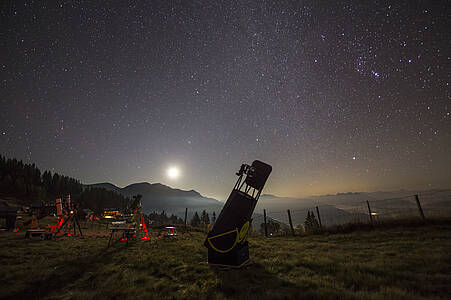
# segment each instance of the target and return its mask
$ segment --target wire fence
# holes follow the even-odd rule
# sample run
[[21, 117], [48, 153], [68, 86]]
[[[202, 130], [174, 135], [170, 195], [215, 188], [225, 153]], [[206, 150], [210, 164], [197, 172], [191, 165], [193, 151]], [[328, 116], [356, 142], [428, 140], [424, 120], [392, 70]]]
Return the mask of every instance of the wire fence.
[[451, 217], [451, 194], [447, 191], [435, 191], [427, 193], [383, 199], [365, 199], [349, 201], [337, 201], [332, 204], [326, 204], [322, 203], [311, 207], [297, 209], [276, 211], [268, 211], [264, 210], [265, 219], [263, 225], [265, 225], [267, 235], [287, 234], [305, 233], [315, 227], [320, 229], [324, 229], [339, 225], [352, 224], [375, 224], [407, 219], [416, 219], [422, 221], [430, 219]]

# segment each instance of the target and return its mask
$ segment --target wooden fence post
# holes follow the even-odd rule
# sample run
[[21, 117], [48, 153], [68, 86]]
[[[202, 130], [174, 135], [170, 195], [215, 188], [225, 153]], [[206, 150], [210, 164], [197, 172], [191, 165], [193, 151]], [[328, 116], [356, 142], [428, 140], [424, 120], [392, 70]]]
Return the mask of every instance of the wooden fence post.
[[322, 223], [319, 211], [319, 207], [317, 205], [316, 208], [319, 224], [320, 228], [322, 228]]
[[293, 227], [291, 215], [289, 208], [287, 211], [288, 215], [289, 223], [291, 230], [292, 235], [295, 236], [295, 232]]
[[268, 237], [267, 228], [266, 215], [266, 211], [265, 209], [263, 210], [264, 214], [264, 229], [265, 237]]
[[419, 212], [421, 217], [423, 221], [426, 221], [424, 213], [421, 205], [419, 199], [418, 195], [415, 195], [415, 198]]
[[372, 214], [370, 206], [369, 201], [366, 201], [368, 209], [370, 221], [372, 225], [373, 223], [373, 221]]

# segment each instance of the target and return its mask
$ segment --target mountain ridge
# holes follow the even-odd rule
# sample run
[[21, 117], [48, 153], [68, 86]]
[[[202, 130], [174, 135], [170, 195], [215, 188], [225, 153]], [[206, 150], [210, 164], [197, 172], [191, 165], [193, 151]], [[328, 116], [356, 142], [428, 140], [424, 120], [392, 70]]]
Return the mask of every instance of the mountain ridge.
[[154, 211], [183, 211], [186, 207], [190, 210], [200, 210], [207, 209], [219, 211], [222, 207], [223, 203], [213, 198], [206, 197], [194, 190], [183, 190], [169, 187], [169, 186], [159, 183], [155, 183], [143, 182], [133, 183], [121, 188], [111, 183], [104, 182], [102, 183], [86, 184], [83, 188], [102, 188], [119, 193], [127, 197], [131, 197], [138, 194], [142, 194], [142, 201], [143, 211], [147, 213]]

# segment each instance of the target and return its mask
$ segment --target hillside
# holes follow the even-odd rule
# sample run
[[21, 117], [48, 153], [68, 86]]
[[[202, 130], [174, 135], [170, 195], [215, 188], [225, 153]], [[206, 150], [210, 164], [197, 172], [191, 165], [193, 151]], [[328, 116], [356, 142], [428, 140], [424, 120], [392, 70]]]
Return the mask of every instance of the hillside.
[[250, 254], [254, 264], [240, 270], [223, 270], [206, 265], [207, 249], [202, 245], [206, 234], [194, 232], [183, 235], [176, 241], [156, 240], [132, 243], [127, 249], [122, 242], [106, 250], [108, 233], [97, 233], [95, 238], [86, 230], [87, 239], [73, 239], [65, 238], [55, 241], [23, 240], [23, 233], [0, 233], [0, 262], [3, 266], [0, 275], [0, 299], [38, 298], [43, 299], [128, 299], [136, 298], [149, 299], [309, 299], [445, 299], [451, 296], [451, 260], [449, 255], [451, 230], [451, 225], [431, 225], [422, 227], [402, 227], [344, 234], [268, 238], [250, 237]]
[[118, 187], [110, 183], [105, 183], [86, 185], [84, 187], [100, 187], [117, 192], [127, 197], [131, 197], [138, 194], [142, 195], [143, 212], [148, 213], [155, 211], [160, 211], [164, 210], [168, 213], [173, 213], [181, 216], [185, 213], [185, 208], [188, 208], [190, 215], [195, 211], [201, 211], [205, 209], [208, 211], [214, 211], [219, 212], [224, 204], [217, 200], [203, 196], [195, 190], [186, 191], [172, 188], [159, 183], [153, 184], [146, 182], [131, 184], [123, 188]]

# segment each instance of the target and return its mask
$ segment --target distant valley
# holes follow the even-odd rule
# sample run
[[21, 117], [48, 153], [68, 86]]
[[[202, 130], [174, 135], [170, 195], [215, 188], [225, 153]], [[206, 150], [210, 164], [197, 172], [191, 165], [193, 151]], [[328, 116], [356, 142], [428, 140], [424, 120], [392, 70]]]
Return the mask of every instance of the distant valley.
[[[417, 207], [413, 195], [419, 194], [422, 205], [427, 212], [451, 208], [451, 188], [442, 190], [412, 191], [405, 190], [386, 192], [376, 192], [340, 193], [333, 195], [312, 196], [303, 198], [283, 197], [267, 194], [263, 194], [260, 198], [254, 214], [254, 224], [263, 223], [263, 209], [266, 209], [268, 217], [283, 224], [288, 224], [287, 208], [291, 210], [293, 224], [302, 224], [308, 211], [314, 211], [318, 205], [324, 224], [331, 225], [348, 222], [354, 219], [368, 219], [366, 200], [373, 204], [375, 214], [382, 212], [397, 212], [401, 211], [416, 214]], [[215, 199], [202, 196], [199, 192], [192, 190], [188, 191], [172, 188], [159, 183], [142, 182], [129, 185], [122, 188], [110, 183], [102, 183], [86, 185], [84, 187], [98, 187], [117, 192], [127, 197], [131, 197], [137, 194], [142, 194], [143, 212], [148, 213], [155, 211], [163, 211], [183, 217], [186, 208], [188, 208], [188, 218], [191, 218], [195, 211], [200, 212], [205, 209], [211, 214], [214, 210], [218, 216], [224, 203]]]

